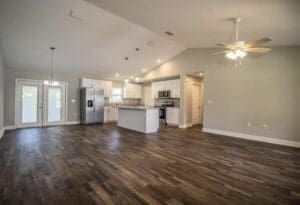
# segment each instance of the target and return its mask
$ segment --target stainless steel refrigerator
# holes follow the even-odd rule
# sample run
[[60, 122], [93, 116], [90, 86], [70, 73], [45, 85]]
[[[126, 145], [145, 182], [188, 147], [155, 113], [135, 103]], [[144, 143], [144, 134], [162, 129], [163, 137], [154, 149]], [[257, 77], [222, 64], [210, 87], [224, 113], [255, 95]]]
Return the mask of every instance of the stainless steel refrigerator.
[[104, 120], [104, 91], [103, 89], [93, 88], [81, 88], [80, 92], [81, 110], [80, 117], [81, 119], [81, 123], [86, 124], [103, 122]]

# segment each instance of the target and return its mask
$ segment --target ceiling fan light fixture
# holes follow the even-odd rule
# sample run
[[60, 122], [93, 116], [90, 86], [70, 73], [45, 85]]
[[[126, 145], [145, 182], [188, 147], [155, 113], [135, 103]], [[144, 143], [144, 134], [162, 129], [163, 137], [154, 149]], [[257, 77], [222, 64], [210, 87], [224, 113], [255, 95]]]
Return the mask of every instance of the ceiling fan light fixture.
[[226, 56], [228, 58], [232, 60], [238, 59], [237, 58], [236, 54], [232, 51], [231, 51], [227, 53]]
[[239, 49], [238, 48], [235, 52], [236, 57], [241, 58], [245, 57], [247, 54], [245, 51]]

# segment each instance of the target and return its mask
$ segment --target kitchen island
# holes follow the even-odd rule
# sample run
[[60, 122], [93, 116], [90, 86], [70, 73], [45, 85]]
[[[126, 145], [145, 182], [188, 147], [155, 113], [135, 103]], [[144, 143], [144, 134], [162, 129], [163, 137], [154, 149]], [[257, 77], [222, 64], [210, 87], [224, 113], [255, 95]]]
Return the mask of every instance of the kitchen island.
[[118, 126], [121, 127], [133, 130], [144, 133], [154, 133], [158, 131], [159, 127], [159, 108], [155, 107], [135, 106], [137, 107], [131, 106], [119, 106], [118, 109]]

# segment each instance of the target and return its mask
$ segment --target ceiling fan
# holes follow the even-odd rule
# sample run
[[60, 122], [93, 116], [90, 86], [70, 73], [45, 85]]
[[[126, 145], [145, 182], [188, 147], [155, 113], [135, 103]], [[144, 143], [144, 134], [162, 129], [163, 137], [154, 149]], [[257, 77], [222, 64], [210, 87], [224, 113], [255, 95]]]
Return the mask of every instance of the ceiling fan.
[[219, 47], [225, 48], [227, 50], [218, 52], [215, 54], [221, 54], [226, 53], [226, 57], [233, 60], [236, 60], [236, 66], [238, 66], [238, 64], [241, 64], [241, 59], [245, 57], [247, 54], [247, 52], [256, 53], [266, 53], [270, 51], [271, 50], [270, 48], [258, 47], [256, 46], [260, 46], [260, 45], [265, 43], [271, 41], [271, 39], [267, 37], [261, 39], [249, 41], [248, 42], [242, 41], [239, 40], [239, 23], [241, 22], [241, 18], [235, 18], [234, 17], [233, 22], [235, 26], [234, 38], [234, 42], [229, 44], [219, 43], [216, 45]]

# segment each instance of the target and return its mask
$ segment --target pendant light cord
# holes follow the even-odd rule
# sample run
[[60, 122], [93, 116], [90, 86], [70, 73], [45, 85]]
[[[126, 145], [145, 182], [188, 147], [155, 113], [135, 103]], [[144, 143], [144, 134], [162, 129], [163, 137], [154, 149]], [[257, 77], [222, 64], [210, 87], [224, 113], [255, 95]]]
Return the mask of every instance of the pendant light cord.
[[51, 65], [51, 84], [53, 82], [54, 76], [54, 53], [55, 47], [50, 47], [51, 51], [52, 60]]

